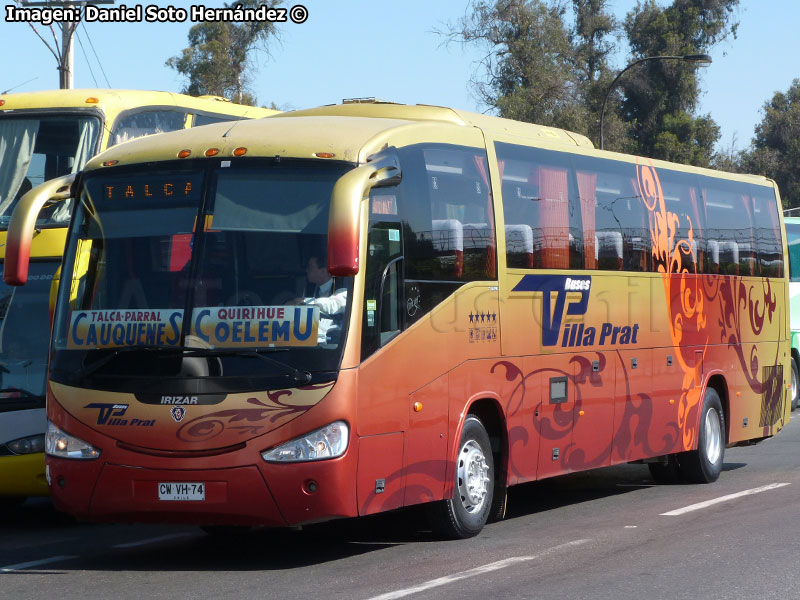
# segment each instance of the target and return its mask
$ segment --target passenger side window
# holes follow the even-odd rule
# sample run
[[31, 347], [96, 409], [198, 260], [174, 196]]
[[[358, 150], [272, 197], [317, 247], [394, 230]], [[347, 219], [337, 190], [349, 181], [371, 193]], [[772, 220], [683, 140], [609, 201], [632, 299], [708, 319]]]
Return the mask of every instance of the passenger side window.
[[777, 210], [777, 203], [773, 192], [768, 188], [752, 185], [752, 190], [754, 233], [758, 255], [761, 277], [783, 277], [783, 267], [782, 242], [780, 236], [779, 218]]
[[704, 189], [707, 224], [707, 248], [706, 257], [708, 273], [749, 276], [760, 274], [756, 259], [757, 255], [752, 226], [753, 207], [746, 187], [738, 183], [701, 177], [701, 184]]
[[109, 147], [136, 138], [153, 134], [178, 130], [184, 128], [188, 117], [187, 113], [175, 110], [145, 110], [125, 113], [118, 118], [112, 130], [109, 140]]
[[[593, 179], [580, 176], [576, 180], [569, 155], [497, 142], [496, 147], [502, 183], [502, 197], [505, 220], [506, 246], [506, 259], [508, 268], [594, 268], [594, 240], [592, 220], [594, 216], [593, 195]], [[581, 220], [590, 234], [589, 240], [582, 232]]]
[[402, 200], [403, 236], [405, 251], [404, 284], [409, 306], [406, 311], [409, 324], [414, 322], [467, 281], [496, 279], [496, 237], [485, 150], [445, 145], [420, 145], [400, 150], [403, 167]]
[[[662, 188], [666, 210], [677, 217], [672, 250], [675, 267], [665, 265], [665, 269], [677, 268], [688, 273], [702, 273], [706, 270], [707, 243], [705, 237], [706, 222], [705, 213], [705, 204], [697, 175], [666, 170], [659, 170], [659, 177]], [[652, 270], [658, 270], [657, 260], [652, 266]]]

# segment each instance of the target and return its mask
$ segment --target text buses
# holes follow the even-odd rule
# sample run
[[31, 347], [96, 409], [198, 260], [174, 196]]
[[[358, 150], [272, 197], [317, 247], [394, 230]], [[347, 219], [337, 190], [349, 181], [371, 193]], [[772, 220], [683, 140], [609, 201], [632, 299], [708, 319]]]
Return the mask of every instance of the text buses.
[[[267, 116], [277, 112], [234, 104], [212, 97], [198, 98], [163, 92], [116, 90], [60, 90], [0, 95], [0, 262], [3, 258], [7, 226], [16, 203], [32, 187], [54, 178], [79, 171], [90, 157], [99, 151], [136, 137], [227, 120]], [[48, 311], [51, 283], [61, 260], [70, 212], [70, 205], [46, 209], [39, 217], [31, 250], [30, 285], [23, 288], [13, 288], [0, 284], [0, 501], [48, 493], [44, 472], [45, 384], [50, 325]]]
[[[91, 161], [73, 185], [77, 200], [57, 302], [49, 366], [47, 460], [54, 501], [59, 508], [85, 519], [280, 526], [361, 515], [427, 502], [437, 531], [451, 537], [469, 537], [504, 512], [506, 486], [575, 471], [631, 461], [649, 461], [655, 478], [712, 482], [721, 472], [725, 447], [773, 436], [788, 420], [789, 359], [785, 251], [776, 187], [764, 178], [726, 174], [595, 150], [586, 138], [559, 130], [442, 108], [361, 102], [294, 112], [259, 121], [178, 132], [112, 149]], [[49, 194], [44, 190], [25, 197], [13, 217], [5, 281], [23, 284], [33, 217]], [[321, 304], [315, 296], [323, 289], [340, 303]], [[317, 267], [326, 263], [333, 282], [318, 279]]]

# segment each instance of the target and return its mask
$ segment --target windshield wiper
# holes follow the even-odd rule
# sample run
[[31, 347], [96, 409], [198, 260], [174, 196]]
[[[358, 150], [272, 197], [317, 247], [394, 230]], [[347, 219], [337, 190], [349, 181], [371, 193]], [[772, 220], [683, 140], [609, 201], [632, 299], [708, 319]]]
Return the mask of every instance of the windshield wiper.
[[178, 351], [184, 349], [183, 347], [157, 346], [152, 345], [148, 346], [128, 346], [115, 348], [112, 352], [84, 366], [77, 376], [82, 377], [87, 377], [92, 374], [115, 358], [121, 354], [133, 351], [158, 352], [161, 351]]
[[293, 377], [296, 382], [306, 384], [310, 382], [312, 377], [310, 372], [298, 369], [288, 364], [266, 356], [265, 353], [284, 352], [289, 350], [287, 348], [251, 349], [217, 349], [195, 348], [187, 348], [183, 356], [215, 357], [224, 356], [255, 357], [269, 364], [280, 368]]
[[133, 351], [139, 351], [163, 353], [179, 353], [185, 357], [208, 357], [231, 356], [254, 357], [282, 369], [298, 383], [309, 383], [311, 379], [311, 372], [304, 371], [282, 362], [266, 356], [265, 353], [284, 352], [289, 348], [250, 349], [222, 349], [202, 348], [186, 346], [164, 346], [144, 345], [142, 346], [128, 346], [116, 348], [110, 353], [87, 365], [79, 372], [79, 377], [87, 377], [121, 354]]

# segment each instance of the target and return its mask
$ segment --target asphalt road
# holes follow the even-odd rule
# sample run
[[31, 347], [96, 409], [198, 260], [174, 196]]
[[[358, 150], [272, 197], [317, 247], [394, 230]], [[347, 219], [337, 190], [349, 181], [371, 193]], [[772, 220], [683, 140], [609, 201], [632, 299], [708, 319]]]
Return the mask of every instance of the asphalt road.
[[584, 599], [791, 599], [800, 595], [800, 412], [778, 436], [754, 447], [728, 449], [720, 481], [710, 485], [654, 485], [645, 465], [626, 465], [519, 486], [509, 492], [509, 513], [505, 521], [487, 526], [478, 538], [448, 543], [432, 539], [418, 510], [401, 511], [366, 519], [342, 521], [296, 530], [260, 531], [245, 536], [221, 538], [191, 527], [80, 524], [54, 511], [47, 500], [29, 500], [23, 506], [0, 515], [0, 596], [3, 600], [111, 598], [150, 599], [260, 598], [301, 599], [479, 598]]

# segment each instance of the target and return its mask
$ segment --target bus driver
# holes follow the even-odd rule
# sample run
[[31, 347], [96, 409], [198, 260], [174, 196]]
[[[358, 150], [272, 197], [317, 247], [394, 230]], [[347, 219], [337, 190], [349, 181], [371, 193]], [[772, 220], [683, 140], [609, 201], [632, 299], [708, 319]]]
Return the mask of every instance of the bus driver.
[[310, 297], [294, 299], [293, 304], [302, 304], [320, 307], [320, 319], [318, 329], [318, 343], [337, 343], [341, 330], [341, 316], [345, 309], [347, 292], [346, 288], [335, 289], [335, 281], [327, 269], [327, 257], [323, 254], [309, 256], [306, 266], [306, 276], [309, 283], [314, 285]]

